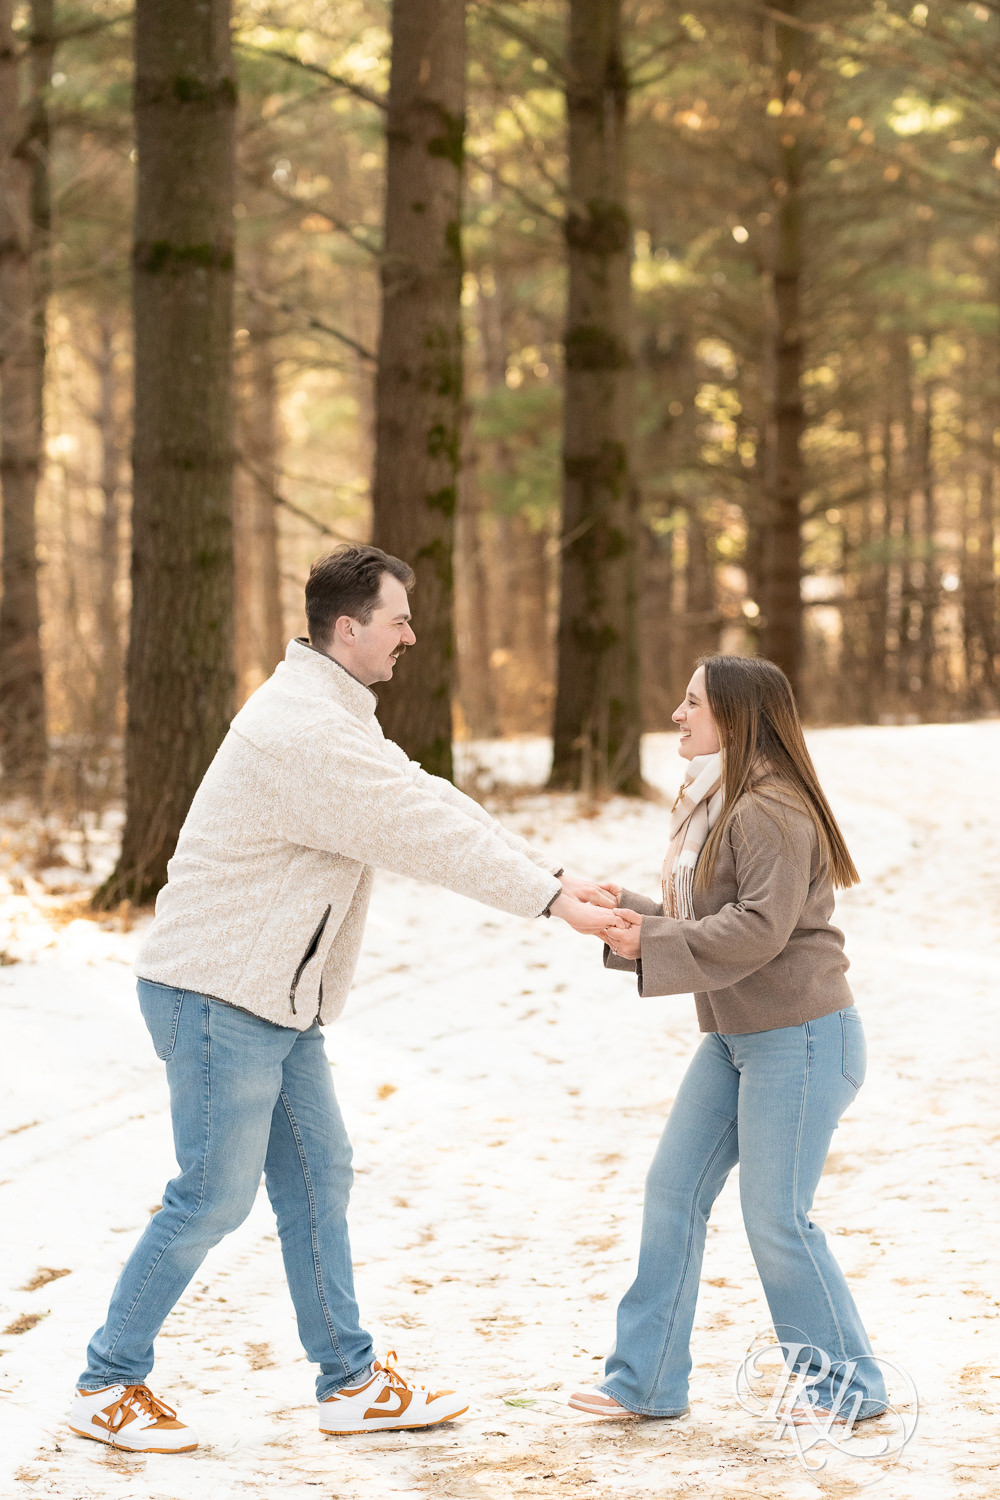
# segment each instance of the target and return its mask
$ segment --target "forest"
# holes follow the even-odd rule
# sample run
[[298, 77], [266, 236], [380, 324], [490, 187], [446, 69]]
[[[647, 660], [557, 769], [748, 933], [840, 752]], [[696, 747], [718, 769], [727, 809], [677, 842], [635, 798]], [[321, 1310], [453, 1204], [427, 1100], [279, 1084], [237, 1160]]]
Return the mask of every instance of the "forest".
[[998, 398], [1000, 394], [1000, 4], [809, 0], [339, 0], [0, 0], [0, 473], [3, 537], [0, 613], [0, 792], [33, 807], [93, 815], [125, 796], [123, 854], [97, 901], [146, 900], [156, 890], [189, 800], [236, 709], [303, 631], [302, 587], [312, 560], [342, 540], [371, 540], [414, 564], [417, 646], [381, 699], [384, 727], [429, 769], [451, 776], [454, 741], [552, 734], [552, 789], [640, 793], [639, 734], [665, 728], [699, 653], [759, 651], [784, 667], [812, 724], [888, 724], [984, 717], [998, 712]]

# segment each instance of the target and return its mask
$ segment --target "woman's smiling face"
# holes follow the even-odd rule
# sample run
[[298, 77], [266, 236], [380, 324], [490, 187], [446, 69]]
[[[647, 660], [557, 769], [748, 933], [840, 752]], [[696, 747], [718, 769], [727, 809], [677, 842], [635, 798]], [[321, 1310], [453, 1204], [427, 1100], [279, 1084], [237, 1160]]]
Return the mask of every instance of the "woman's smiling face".
[[715, 721], [708, 706], [704, 666], [699, 666], [691, 678], [683, 701], [672, 715], [672, 720], [680, 729], [679, 755], [688, 760], [719, 751], [720, 745]]

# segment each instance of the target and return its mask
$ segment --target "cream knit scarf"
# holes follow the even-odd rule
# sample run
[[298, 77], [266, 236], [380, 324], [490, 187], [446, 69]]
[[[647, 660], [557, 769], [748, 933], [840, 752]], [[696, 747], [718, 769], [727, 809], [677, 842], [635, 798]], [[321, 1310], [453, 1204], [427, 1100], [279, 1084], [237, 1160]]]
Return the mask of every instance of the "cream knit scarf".
[[669, 843], [663, 866], [662, 882], [664, 914], [677, 918], [694, 919], [693, 893], [695, 868], [702, 848], [723, 807], [721, 752], [694, 757], [689, 764], [684, 781], [671, 810], [669, 824]]

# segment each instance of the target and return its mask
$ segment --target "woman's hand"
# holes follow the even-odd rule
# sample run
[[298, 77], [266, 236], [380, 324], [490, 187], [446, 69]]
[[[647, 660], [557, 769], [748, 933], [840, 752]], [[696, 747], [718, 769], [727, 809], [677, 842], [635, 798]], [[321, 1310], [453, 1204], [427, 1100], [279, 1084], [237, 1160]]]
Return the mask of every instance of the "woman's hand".
[[638, 960], [640, 956], [642, 916], [627, 909], [615, 909], [614, 920], [606, 926], [602, 935], [613, 953], [620, 957], [630, 960]]
[[569, 896], [580, 902], [590, 903], [598, 907], [614, 908], [620, 900], [620, 893], [616, 893], [607, 885], [564, 873], [560, 878], [564, 894]]
[[560, 917], [577, 932], [587, 935], [600, 936], [607, 924], [611, 914], [607, 906], [602, 906], [578, 899], [564, 891], [554, 899], [549, 909], [552, 915]]

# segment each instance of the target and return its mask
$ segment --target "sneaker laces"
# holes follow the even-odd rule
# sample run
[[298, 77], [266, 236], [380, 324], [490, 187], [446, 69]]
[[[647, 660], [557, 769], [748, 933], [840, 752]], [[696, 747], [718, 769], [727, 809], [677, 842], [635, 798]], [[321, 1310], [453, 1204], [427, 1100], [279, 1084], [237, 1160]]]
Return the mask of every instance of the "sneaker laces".
[[428, 1387], [422, 1385], [416, 1385], [401, 1375], [397, 1368], [397, 1355], [395, 1350], [388, 1352], [381, 1366], [382, 1370], [391, 1386], [404, 1390], [423, 1390]]
[[108, 1412], [108, 1430], [115, 1434], [123, 1425], [129, 1408], [140, 1415], [148, 1415], [156, 1421], [163, 1417], [176, 1420], [176, 1411], [157, 1398], [145, 1384], [126, 1386], [122, 1395]]

